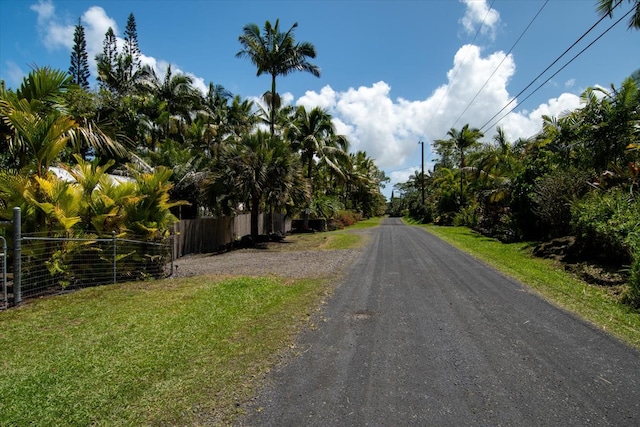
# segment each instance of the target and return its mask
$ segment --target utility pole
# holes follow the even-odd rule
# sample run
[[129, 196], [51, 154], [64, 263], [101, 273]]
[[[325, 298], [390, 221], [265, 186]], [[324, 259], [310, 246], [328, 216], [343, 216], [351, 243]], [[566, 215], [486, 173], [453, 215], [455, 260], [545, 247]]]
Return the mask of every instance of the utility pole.
[[421, 186], [422, 200], [422, 204], [424, 207], [425, 203], [425, 198], [424, 177], [424, 142], [422, 141], [417, 142], [421, 145], [422, 151], [422, 161], [421, 166], [422, 170], [421, 175]]

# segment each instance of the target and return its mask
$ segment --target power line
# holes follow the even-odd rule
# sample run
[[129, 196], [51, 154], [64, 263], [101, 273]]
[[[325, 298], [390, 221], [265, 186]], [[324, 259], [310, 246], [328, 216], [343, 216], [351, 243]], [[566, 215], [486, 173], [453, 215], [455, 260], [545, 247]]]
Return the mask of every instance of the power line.
[[[546, 80], [542, 83], [532, 92], [523, 99], [520, 105], [526, 101], [526, 100], [540, 89], [567, 66], [583, 53], [614, 27], [634, 11], [634, 8], [632, 8], [624, 15], [615, 22], [602, 33], [595, 39], [573, 57], [564, 65], [553, 74]], [[487, 130], [494, 126], [507, 116], [517, 108], [517, 106], [515, 106], [494, 123], [486, 128]], [[481, 129], [481, 130], [485, 129], [485, 126], [498, 115], [494, 115]], [[498, 114], [504, 110], [503, 108]]]
[[[429, 121], [425, 129], [425, 133], [429, 129], [437, 111], [444, 100], [447, 96], [451, 87], [453, 82], [454, 82], [461, 67], [457, 68], [446, 89], [445, 92], [441, 98], [433, 112]], [[493, 0], [490, 5], [478, 29], [471, 42], [472, 45], [477, 38], [485, 22], [487, 17], [493, 8], [493, 4], [496, 2]], [[461, 63], [464, 64], [468, 54], [468, 50], [466, 54]]]
[[[543, 75], [551, 68], [561, 59], [583, 39], [598, 25], [608, 16], [604, 15], [594, 24], [568, 48], [548, 66], [540, 73], [523, 89], [516, 95], [504, 106], [495, 114], [480, 127], [481, 131], [486, 128], [489, 123], [491, 122], [513, 103], [514, 101], [528, 89]], [[619, 0], [613, 9], [617, 8], [622, 2], [622, 0]], [[512, 109], [509, 113], [514, 110]], [[507, 116], [505, 115], [503, 118]]]
[[460, 119], [469, 108], [489, 82], [504, 62], [508, 56], [513, 50], [530, 27], [540, 14], [547, 4], [549, 0], [546, 0], [542, 5], [538, 11], [514, 43], [494, 70], [484, 83], [457, 118], [451, 127], [452, 129]]

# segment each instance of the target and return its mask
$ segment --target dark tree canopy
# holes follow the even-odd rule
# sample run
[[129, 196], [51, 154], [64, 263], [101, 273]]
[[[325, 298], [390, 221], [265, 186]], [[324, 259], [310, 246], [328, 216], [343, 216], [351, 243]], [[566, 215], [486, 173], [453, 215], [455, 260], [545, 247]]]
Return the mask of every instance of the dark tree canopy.
[[74, 37], [74, 45], [71, 54], [71, 62], [69, 72], [72, 77], [72, 82], [86, 89], [89, 89], [89, 80], [90, 74], [88, 60], [88, 56], [86, 48], [86, 41], [84, 29], [79, 20], [75, 28]]

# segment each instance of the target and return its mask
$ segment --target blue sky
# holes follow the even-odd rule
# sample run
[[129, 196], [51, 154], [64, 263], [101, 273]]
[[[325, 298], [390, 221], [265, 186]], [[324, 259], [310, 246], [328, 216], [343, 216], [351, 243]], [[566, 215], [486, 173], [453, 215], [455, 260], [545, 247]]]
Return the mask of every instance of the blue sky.
[[[234, 58], [241, 46], [237, 40], [245, 24], [279, 20], [284, 29], [298, 22], [295, 39], [314, 43], [319, 54], [313, 62], [323, 70], [320, 79], [304, 73], [278, 78], [278, 90], [290, 104], [324, 107], [333, 115], [338, 131], [349, 138], [353, 150], [365, 150], [394, 182], [402, 182], [421, 165], [420, 141], [425, 141], [426, 169], [433, 159], [429, 143], [445, 137], [450, 127], [481, 127], [600, 19], [595, 11], [596, 0], [507, 0], [319, 1], [93, 0], [0, 0], [0, 77], [10, 87], [17, 87], [33, 64], [68, 69], [74, 27], [79, 17], [85, 27], [90, 57], [101, 51], [105, 31], [110, 25], [121, 38], [130, 12], [135, 15], [140, 47], [145, 59], [161, 76], [169, 63], [176, 70], [192, 75], [203, 90], [210, 81], [246, 98], [256, 98], [271, 87], [268, 76], [256, 77], [256, 69], [248, 60]], [[608, 32], [534, 94], [530, 93], [616, 21], [607, 18], [505, 110], [516, 109], [499, 123], [511, 140], [534, 135], [541, 127], [541, 114], [558, 115], [579, 106], [579, 96], [588, 86], [616, 86], [640, 66], [640, 31], [627, 30], [626, 19]], [[625, 1], [613, 17], [621, 17], [632, 6]], [[489, 122], [485, 130], [485, 140], [491, 140], [496, 130]], [[383, 192], [389, 197], [392, 188], [390, 184]]]

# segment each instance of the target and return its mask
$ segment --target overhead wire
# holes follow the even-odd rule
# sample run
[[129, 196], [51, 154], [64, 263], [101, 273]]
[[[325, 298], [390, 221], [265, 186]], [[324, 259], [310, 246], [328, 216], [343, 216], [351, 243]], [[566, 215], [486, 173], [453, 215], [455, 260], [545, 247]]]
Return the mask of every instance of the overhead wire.
[[[532, 92], [523, 99], [520, 105], [525, 102], [528, 98], [534, 94], [578, 57], [594, 44], [614, 27], [620, 23], [624, 19], [634, 11], [634, 8], [632, 8], [624, 15], [617, 20], [590, 43], [573, 57], [565, 64], [542, 83]], [[495, 115], [487, 122], [482, 126], [481, 131], [488, 129], [494, 126], [507, 116], [517, 108], [517, 106], [515, 106], [494, 123], [490, 126], [487, 127], [487, 124], [491, 122], [497, 115]], [[498, 114], [504, 110], [503, 108]]]
[[[521, 95], [528, 89], [543, 75], [557, 63], [572, 49], [590, 33], [597, 26], [609, 15], [604, 15], [584, 33], [547, 67], [541, 72], [523, 89], [519, 93], [513, 97], [495, 114], [479, 128], [482, 131], [488, 129], [487, 125], [493, 121], [497, 117], [505, 110]], [[612, 9], [616, 8], [621, 4], [623, 0], [619, 0], [617, 4]], [[514, 110], [512, 108], [507, 115]], [[564, 68], [569, 64], [565, 64]], [[500, 120], [507, 116], [505, 115]], [[592, 42], [589, 46], [590, 46], [594, 43]], [[587, 49], [584, 49], [581, 53]], [[601, 34], [598, 39], [602, 36]], [[625, 16], [629, 14], [628, 12]]]
[[457, 118], [452, 125], [451, 128], [453, 128], [466, 112], [484, 89], [489, 82], [500, 68], [506, 59], [516, 46], [534, 22], [538, 17], [547, 4], [548, 4], [549, 0], [545, 0], [545, 1], [540, 8], [530, 21], [508, 51], [500, 62], [496, 67], [491, 74], [484, 83]]
[[[432, 113], [429, 121], [425, 129], [425, 134], [430, 127], [431, 123], [432, 123], [436, 113], [440, 107], [442, 103], [447, 96], [452, 85], [452, 82], [454, 82], [461, 67], [458, 67], [446, 88], [445, 92], [439, 101]], [[492, 1], [488, 9], [471, 42], [472, 45], [477, 38], [480, 32], [483, 27], [487, 17], [493, 8], [493, 4], [496, 2], [493, 0]], [[468, 51], [464, 58], [463, 57], [462, 63], [464, 63], [468, 54]]]

